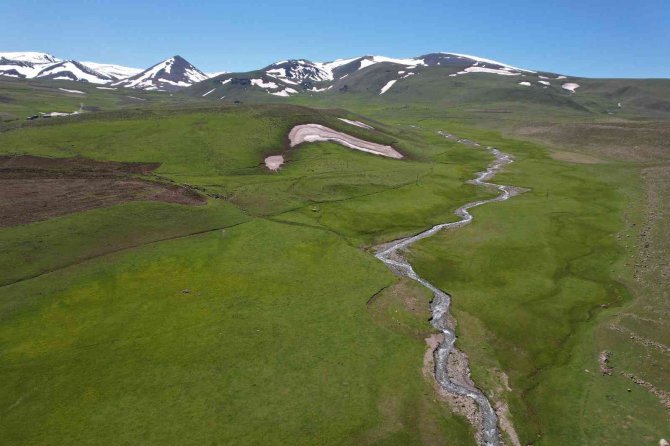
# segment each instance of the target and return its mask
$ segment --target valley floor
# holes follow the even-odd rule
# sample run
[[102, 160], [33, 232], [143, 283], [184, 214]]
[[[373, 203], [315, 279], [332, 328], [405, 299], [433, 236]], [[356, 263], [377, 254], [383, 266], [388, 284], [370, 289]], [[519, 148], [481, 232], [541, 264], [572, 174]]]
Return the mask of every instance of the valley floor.
[[[206, 204], [194, 206], [160, 201], [132, 200], [103, 204], [0, 229], [0, 444], [186, 443], [263, 444], [475, 444], [475, 430], [438, 395], [424, 365], [425, 339], [436, 333], [429, 323], [431, 294], [417, 284], [392, 274], [369, 250], [374, 245], [421, 232], [438, 223], [457, 220], [452, 211], [465, 203], [494, 196], [466, 182], [493, 159], [487, 152], [444, 138], [441, 129], [513, 153], [515, 160], [495, 181], [529, 190], [512, 200], [473, 209], [473, 224], [420, 241], [405, 253], [421, 276], [453, 296], [458, 348], [469, 355], [472, 379], [506, 416], [521, 444], [655, 444], [668, 436], [668, 388], [667, 265], [667, 165], [614, 160], [586, 151], [589, 161], [550, 153], [544, 145], [507, 138], [463, 122], [393, 110], [358, 110], [376, 118], [286, 104], [170, 110], [151, 109], [92, 115], [12, 127], [0, 133], [0, 154], [161, 164], [153, 171], [133, 174], [133, 181], [196, 192]], [[288, 130], [309, 121], [399, 151], [403, 160], [360, 153], [326, 141], [290, 148]], [[263, 159], [281, 153], [285, 161], [278, 173], [267, 170]], [[375, 129], [352, 126], [339, 118], [365, 122]], [[517, 444], [511, 429], [505, 429], [505, 443]]]

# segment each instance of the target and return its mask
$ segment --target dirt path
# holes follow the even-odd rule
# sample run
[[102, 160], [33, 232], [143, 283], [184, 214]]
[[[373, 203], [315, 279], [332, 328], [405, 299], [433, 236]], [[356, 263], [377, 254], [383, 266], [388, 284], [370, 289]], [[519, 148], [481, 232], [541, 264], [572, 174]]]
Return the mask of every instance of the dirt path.
[[[468, 224], [474, 219], [467, 210], [488, 203], [506, 200], [519, 193], [519, 189], [511, 186], [499, 185], [487, 182], [493, 176], [513, 161], [512, 157], [492, 147], [486, 148], [495, 156], [495, 160], [490, 164], [486, 171], [480, 172], [469, 183], [479, 186], [497, 189], [500, 193], [495, 198], [470, 202], [460, 207], [454, 213], [462, 219], [455, 222], [440, 224], [416, 235], [378, 247], [375, 256], [396, 273], [417, 281], [432, 292], [434, 297], [431, 303], [432, 316], [431, 324], [442, 333], [444, 338], [433, 351], [435, 379], [444, 390], [453, 396], [470, 398], [477, 404], [479, 413], [477, 417], [478, 439], [482, 445], [497, 446], [501, 444], [500, 434], [498, 428], [498, 418], [494, 409], [484, 393], [475, 386], [461, 380], [451, 379], [449, 367], [449, 356], [457, 351], [454, 346], [456, 338], [449, 314], [451, 299], [449, 295], [418, 275], [407, 260], [403, 257], [401, 251], [418, 241], [431, 236], [447, 228], [459, 228]], [[478, 148], [480, 144], [467, 140], [458, 140], [458, 142]], [[445, 138], [452, 139], [453, 135], [440, 132]], [[464, 366], [467, 368], [467, 359]]]

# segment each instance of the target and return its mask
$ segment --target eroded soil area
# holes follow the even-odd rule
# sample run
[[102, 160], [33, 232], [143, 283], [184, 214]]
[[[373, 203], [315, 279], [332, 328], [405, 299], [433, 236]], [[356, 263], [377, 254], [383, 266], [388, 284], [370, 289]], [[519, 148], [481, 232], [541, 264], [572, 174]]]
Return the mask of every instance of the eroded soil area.
[[23, 156], [0, 156], [0, 228], [29, 223], [68, 214], [131, 201], [158, 201], [188, 205], [204, 204], [205, 199], [192, 190], [174, 185], [149, 181], [140, 177], [156, 169], [159, 163], [138, 163], [102, 162], [79, 157], [75, 158], [51, 158], [21, 155]]

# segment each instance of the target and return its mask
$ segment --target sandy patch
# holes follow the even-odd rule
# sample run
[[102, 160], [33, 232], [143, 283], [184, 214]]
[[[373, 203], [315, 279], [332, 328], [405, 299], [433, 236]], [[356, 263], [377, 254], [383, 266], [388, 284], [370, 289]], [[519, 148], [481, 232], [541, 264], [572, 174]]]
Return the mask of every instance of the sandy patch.
[[273, 171], [277, 171], [281, 166], [284, 162], [284, 157], [281, 155], [272, 155], [274, 156], [270, 156], [266, 157], [264, 161], [267, 168]]
[[306, 124], [296, 126], [289, 132], [289, 137], [291, 148], [305, 142], [329, 141], [337, 143], [349, 148], [391, 158], [399, 159], [404, 158], [402, 154], [398, 152], [390, 146], [366, 141], [329, 128], [318, 124]]

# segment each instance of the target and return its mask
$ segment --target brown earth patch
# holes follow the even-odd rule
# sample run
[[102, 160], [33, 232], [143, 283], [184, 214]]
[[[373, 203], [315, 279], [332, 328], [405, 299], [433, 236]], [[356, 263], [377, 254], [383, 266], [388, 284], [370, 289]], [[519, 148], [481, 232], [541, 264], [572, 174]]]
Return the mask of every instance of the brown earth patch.
[[149, 173], [158, 167], [159, 163], [140, 163], [102, 162], [79, 157], [75, 158], [50, 158], [31, 156], [0, 156], [0, 227], [7, 227], [44, 220], [58, 216], [131, 201], [158, 201], [188, 205], [203, 204], [206, 200], [195, 192], [179, 186], [149, 181], [138, 176]]

